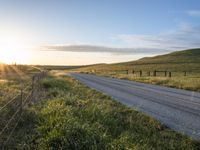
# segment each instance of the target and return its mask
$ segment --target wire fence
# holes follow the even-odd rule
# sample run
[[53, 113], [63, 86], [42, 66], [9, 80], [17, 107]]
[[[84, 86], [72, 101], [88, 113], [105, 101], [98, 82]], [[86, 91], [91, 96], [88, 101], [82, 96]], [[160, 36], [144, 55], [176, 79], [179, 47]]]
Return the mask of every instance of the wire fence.
[[48, 72], [43, 71], [42, 72], [35, 74], [32, 78], [31, 84], [24, 88], [19, 91], [14, 97], [7, 101], [4, 105], [0, 107], [0, 116], [3, 121], [1, 119], [0, 125], [0, 149], [2, 149], [8, 144], [11, 137], [17, 127], [19, 123], [22, 118], [24, 111], [23, 111], [25, 107], [27, 107], [30, 102], [34, 102], [37, 95], [36, 91], [37, 91], [39, 87], [38, 86], [39, 81], [45, 77], [46, 77], [47, 73]]
[[129, 69], [125, 70], [96, 70], [84, 71], [80, 73], [95, 74], [112, 75], [130, 75], [138, 77], [170, 77], [168, 78], [175, 77], [198, 77], [200, 76], [200, 72], [198, 71], [178, 71], [162, 70], [134, 70]]

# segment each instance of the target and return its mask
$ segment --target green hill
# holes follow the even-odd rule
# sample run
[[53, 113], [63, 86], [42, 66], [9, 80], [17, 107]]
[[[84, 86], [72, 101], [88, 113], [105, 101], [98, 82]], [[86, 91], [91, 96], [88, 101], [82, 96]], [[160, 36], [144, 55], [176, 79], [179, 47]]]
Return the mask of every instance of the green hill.
[[[146, 57], [136, 61], [129, 62], [128, 65], [129, 63], [136, 64], [148, 64], [152, 63], [156, 64], [165, 63], [200, 63], [200, 49], [189, 49], [191, 50], [186, 50], [173, 52], [165, 55], [160, 55], [153, 57]], [[126, 62], [125, 64], [127, 64]]]

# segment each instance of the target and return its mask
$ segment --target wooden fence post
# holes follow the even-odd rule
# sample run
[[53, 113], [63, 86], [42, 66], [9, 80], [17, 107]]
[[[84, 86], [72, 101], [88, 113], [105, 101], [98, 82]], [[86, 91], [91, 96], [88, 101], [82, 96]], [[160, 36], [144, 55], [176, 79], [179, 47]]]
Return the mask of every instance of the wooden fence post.
[[167, 75], [167, 71], [163, 71], [165, 72], [165, 78]]
[[187, 74], [185, 70], [184, 72], [184, 76], [188, 75]]
[[150, 76], [150, 71], [148, 71], [148, 76]]
[[154, 76], [156, 76], [156, 70], [154, 70], [153, 75]]
[[169, 77], [173, 76], [172, 75], [170, 71], [169, 73]]
[[140, 78], [142, 75], [142, 71], [140, 69]]

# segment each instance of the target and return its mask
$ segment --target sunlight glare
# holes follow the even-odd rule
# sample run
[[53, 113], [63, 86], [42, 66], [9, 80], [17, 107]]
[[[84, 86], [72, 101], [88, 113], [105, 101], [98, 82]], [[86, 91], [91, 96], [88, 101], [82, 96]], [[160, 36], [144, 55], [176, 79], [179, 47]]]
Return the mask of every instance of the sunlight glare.
[[7, 64], [18, 63], [23, 64], [28, 63], [29, 59], [28, 51], [26, 49], [28, 44], [27, 43], [24, 37], [20, 34], [16, 32], [12, 32], [12, 34], [9, 30], [8, 32], [4, 31], [0, 31], [0, 62], [7, 63]]

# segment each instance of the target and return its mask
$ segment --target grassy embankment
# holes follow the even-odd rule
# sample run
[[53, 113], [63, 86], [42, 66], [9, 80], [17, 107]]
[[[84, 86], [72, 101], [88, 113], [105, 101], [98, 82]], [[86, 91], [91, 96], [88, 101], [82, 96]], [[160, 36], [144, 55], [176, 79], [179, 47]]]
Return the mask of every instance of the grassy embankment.
[[39, 149], [43, 150], [48, 149], [115, 149], [113, 150], [122, 149], [169, 149], [196, 149], [200, 148], [200, 143], [180, 134], [175, 132], [168, 128], [162, 125], [157, 121], [139, 112], [121, 104], [113, 100], [109, 97], [88, 88], [77, 81], [69, 77], [49, 77], [41, 81], [41, 84], [45, 90], [47, 99], [40, 102], [27, 109], [27, 113], [23, 117], [24, 119], [20, 127], [17, 128], [15, 140], [15, 147], [18, 149]]
[[[76, 69], [78, 71], [94, 73], [100, 75], [109, 76], [118, 78], [125, 79], [154, 84], [167, 86], [184, 89], [198, 91], [200, 91], [200, 49], [194, 49], [190, 50], [180, 51], [164, 55], [156, 56], [155, 57], [143, 58], [139, 60], [130, 62], [114, 64], [106, 64], [95, 66]], [[172, 77], [166, 77], [165, 78], [164, 73], [157, 73], [158, 76], [156, 77], [153, 76], [153, 72], [154, 70], [161, 71], [165, 71], [172, 72]], [[143, 73], [142, 77], [139, 77], [139, 73], [136, 71], [140, 71], [142, 69]], [[147, 76], [147, 72], [151, 71], [151, 76]], [[184, 75], [184, 71], [186, 71], [188, 75], [184, 76]], [[125, 70], [129, 70], [129, 71], [128, 75]], [[133, 69], [135, 72], [135, 74], [132, 73]]]

